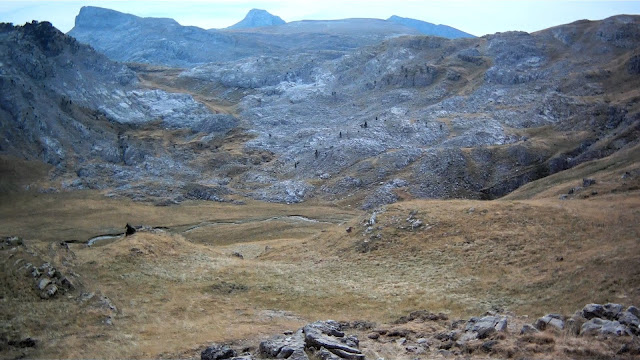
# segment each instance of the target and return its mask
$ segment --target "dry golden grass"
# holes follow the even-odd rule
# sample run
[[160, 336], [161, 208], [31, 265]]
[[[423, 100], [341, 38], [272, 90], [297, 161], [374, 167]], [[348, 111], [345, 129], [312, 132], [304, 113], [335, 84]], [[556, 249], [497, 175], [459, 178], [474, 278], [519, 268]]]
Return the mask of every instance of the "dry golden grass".
[[[347, 207], [311, 202], [305, 204], [285, 205], [250, 202], [245, 206], [207, 202], [191, 202], [165, 208], [123, 199], [109, 199], [94, 191], [53, 194], [17, 193], [3, 195], [0, 208], [2, 236], [16, 235], [24, 237], [27, 248], [16, 253], [0, 250], [2, 264], [6, 270], [21, 256], [51, 262], [58, 268], [80, 275], [81, 289], [52, 300], [39, 299], [29, 278], [7, 270], [3, 271], [3, 329], [42, 341], [27, 357], [44, 358], [139, 358], [195, 356], [201, 347], [215, 340], [257, 344], [257, 339], [319, 319], [391, 321], [416, 309], [445, 312], [456, 318], [477, 315], [496, 307], [532, 317], [551, 312], [570, 314], [589, 302], [640, 304], [640, 192], [623, 186], [618, 173], [628, 166], [605, 166], [603, 173], [594, 172], [600, 195], [562, 201], [555, 194], [582, 177], [581, 167], [548, 194], [540, 184], [532, 184], [536, 200], [461, 201], [409, 200], [383, 208], [370, 231], [365, 223], [371, 215]], [[73, 254], [63, 253], [58, 242], [72, 239], [83, 241], [98, 234], [120, 232], [126, 223], [170, 228], [163, 232], [140, 232], [102, 246], [88, 247], [81, 243], [69, 244]], [[92, 301], [79, 301], [83, 291], [107, 296], [119, 310], [114, 313]], [[425, 225], [412, 230], [407, 219], [411, 213]], [[113, 326], [103, 323], [111, 315]], [[232, 255], [240, 252], [244, 259]]]
[[0, 196], [4, 196], [13, 193], [23, 191], [25, 186], [33, 182], [36, 182], [42, 179], [46, 174], [50, 168], [50, 166], [38, 161], [29, 161], [19, 160], [11, 156], [1, 155], [0, 158]]
[[[54, 194], [20, 193], [3, 196], [0, 208], [0, 216], [2, 220], [2, 234], [19, 234], [26, 239], [33, 239], [53, 241], [67, 241], [72, 240], [85, 241], [96, 235], [122, 232], [126, 223], [156, 227], [170, 227], [180, 229], [208, 222], [261, 221], [279, 216], [297, 215], [328, 222], [340, 222], [353, 216], [356, 212], [337, 208], [331, 205], [323, 206], [302, 204], [286, 205], [249, 201], [243, 206], [224, 203], [202, 202], [186, 202], [178, 206], [159, 207], [126, 199], [107, 199], [100, 193], [89, 191], [78, 191]], [[291, 229], [306, 225], [316, 226], [314, 223], [300, 222], [300, 224], [291, 224]]]

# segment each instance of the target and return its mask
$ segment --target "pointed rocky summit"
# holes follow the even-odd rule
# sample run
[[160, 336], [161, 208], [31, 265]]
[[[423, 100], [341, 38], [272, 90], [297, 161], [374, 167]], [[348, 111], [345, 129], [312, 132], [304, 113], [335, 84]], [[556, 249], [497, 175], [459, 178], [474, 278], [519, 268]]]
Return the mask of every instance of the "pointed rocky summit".
[[243, 20], [227, 28], [230, 29], [240, 29], [262, 27], [280, 25], [287, 23], [279, 17], [271, 14], [265, 10], [257, 9], [251, 9], [248, 13]]

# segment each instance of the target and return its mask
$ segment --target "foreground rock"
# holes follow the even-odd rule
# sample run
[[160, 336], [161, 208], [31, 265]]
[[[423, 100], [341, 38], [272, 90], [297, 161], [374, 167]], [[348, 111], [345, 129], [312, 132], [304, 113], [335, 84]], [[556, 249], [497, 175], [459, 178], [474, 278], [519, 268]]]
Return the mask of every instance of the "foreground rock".
[[638, 309], [634, 306], [630, 306], [625, 309], [621, 304], [615, 304], [609, 303], [604, 305], [596, 304], [587, 304], [579, 314], [586, 320], [581, 327], [580, 331], [580, 335], [610, 335], [614, 336], [635, 335], [640, 335], [640, 321], [639, 317], [640, 313]]
[[[364, 353], [395, 354], [390, 358], [415, 359], [430, 359], [435, 357], [478, 358], [546, 358], [552, 354], [553, 359], [636, 358], [640, 353], [640, 340], [636, 331], [637, 326], [624, 324], [635, 324], [637, 308], [631, 306], [625, 309], [621, 304], [590, 304], [570, 318], [560, 314], [548, 314], [538, 319], [532, 324], [525, 317], [518, 317], [511, 313], [501, 314], [489, 313], [479, 317], [473, 317], [468, 320], [454, 320], [424, 311], [415, 312], [398, 320], [394, 326], [379, 326], [368, 333], [362, 344]], [[582, 315], [583, 311], [590, 316], [589, 320]], [[603, 318], [592, 316], [594, 312]]]
[[[357, 360], [366, 358], [359, 348], [359, 341], [357, 337], [352, 335], [346, 336], [340, 323], [332, 320], [318, 321], [307, 325], [295, 332], [276, 336], [261, 342], [255, 356], [264, 359], [278, 359], [305, 360], [313, 358], [336, 360], [342, 359]], [[238, 358], [236, 352], [226, 345], [212, 345], [204, 350], [201, 354], [201, 360], [238, 359], [254, 359], [253, 355], [247, 353]]]
[[[510, 313], [490, 313], [465, 320], [450, 319], [446, 314], [436, 314], [426, 311], [415, 311], [388, 325], [377, 325], [366, 321], [338, 322], [330, 320], [311, 323], [294, 332], [289, 332], [262, 341], [254, 353], [245, 353], [240, 356], [228, 345], [213, 345], [201, 353], [201, 360], [231, 359], [289, 359], [296, 360], [319, 359], [328, 360], [351, 359], [427, 359], [449, 357], [472, 359], [481, 358], [530, 358], [581, 359], [602, 358], [635, 359], [640, 353], [640, 339], [638, 335], [638, 309], [632, 306], [626, 308], [618, 304], [589, 304], [570, 318], [560, 314], [548, 314], [536, 320], [532, 325], [527, 317], [518, 317]], [[578, 338], [585, 337], [586, 342]], [[591, 318], [583, 317], [583, 313]]]
[[355, 360], [358, 359], [364, 359], [364, 356], [358, 348], [359, 344], [357, 337], [353, 336], [346, 336], [341, 330], [341, 325], [334, 321], [329, 320], [324, 322], [315, 322], [304, 327], [303, 331], [305, 335], [305, 347], [310, 350], [322, 359], [333, 359], [338, 358]]
[[267, 358], [308, 359], [308, 352], [322, 359], [364, 359], [364, 356], [358, 348], [359, 340], [354, 336], [346, 336], [342, 330], [342, 326], [337, 322], [330, 320], [325, 321], [320, 321], [307, 325], [294, 334], [287, 337], [277, 337], [264, 341], [260, 345], [260, 354]]
[[201, 354], [201, 360], [211, 360], [228, 359], [236, 357], [237, 353], [232, 349], [226, 345], [212, 345], [204, 350]]

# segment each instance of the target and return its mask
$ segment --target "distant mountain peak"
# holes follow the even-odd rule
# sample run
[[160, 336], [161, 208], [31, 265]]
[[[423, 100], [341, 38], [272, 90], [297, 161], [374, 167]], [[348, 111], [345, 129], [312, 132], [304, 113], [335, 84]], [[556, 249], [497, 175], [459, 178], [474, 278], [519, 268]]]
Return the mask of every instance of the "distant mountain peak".
[[230, 29], [240, 29], [261, 27], [270, 26], [281, 25], [287, 23], [279, 17], [271, 14], [268, 11], [260, 9], [251, 9], [247, 14], [243, 20], [227, 28]]
[[406, 18], [394, 15], [386, 20], [387, 21], [403, 25], [417, 30], [426, 35], [442, 37], [451, 39], [460, 38], [472, 38], [476, 36], [446, 25], [438, 25], [423, 21], [410, 18]]
[[[69, 32], [72, 34], [79, 29], [94, 30], [102, 29], [103, 30], [111, 30], [115, 27], [122, 26], [132, 26], [132, 24], [145, 20], [145, 18], [141, 18], [137, 16], [105, 8], [90, 6], [83, 6], [75, 19], [75, 27]], [[151, 22], [158, 24], [162, 24], [166, 26], [180, 26], [174, 19], [166, 18], [151, 18]]]

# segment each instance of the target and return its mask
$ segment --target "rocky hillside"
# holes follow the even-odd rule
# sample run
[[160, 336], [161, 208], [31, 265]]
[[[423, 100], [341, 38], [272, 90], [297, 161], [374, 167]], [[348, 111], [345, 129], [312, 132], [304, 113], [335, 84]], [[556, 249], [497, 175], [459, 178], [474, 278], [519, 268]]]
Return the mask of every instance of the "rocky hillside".
[[[3, 154], [44, 161], [55, 166], [52, 188], [102, 188], [111, 196], [121, 195], [167, 204], [192, 198], [225, 201], [247, 198], [288, 203], [317, 199], [353, 204], [367, 209], [409, 198], [498, 198], [529, 182], [636, 146], [640, 121], [639, 17], [619, 16], [596, 22], [582, 21], [532, 34], [513, 32], [468, 39], [449, 39], [420, 36], [398, 37], [379, 42], [389, 32], [383, 20], [366, 35], [374, 45], [340, 50], [307, 51], [295, 54], [254, 56], [232, 61], [211, 63], [182, 70], [140, 65], [126, 67], [110, 61], [45, 23], [3, 27], [2, 80]], [[114, 22], [123, 22], [117, 31], [137, 31], [133, 24], [156, 21], [113, 12], [88, 30], [83, 18], [103, 9], [84, 8], [77, 20], [87, 36], [113, 36]], [[300, 22], [265, 28], [274, 36], [297, 37], [300, 45], [320, 39], [294, 28], [318, 29], [328, 26], [326, 22]], [[346, 36], [355, 25], [370, 27], [371, 20], [331, 22], [332, 36]], [[256, 34], [237, 30], [236, 36]], [[172, 26], [172, 20], [158, 20]]]
[[230, 29], [241, 29], [262, 27], [269, 26], [281, 25], [287, 23], [279, 17], [271, 14], [265, 10], [257, 9], [251, 9], [247, 14], [244, 19], [237, 23], [227, 28]]
[[[111, 61], [91, 48], [60, 32], [47, 22], [32, 22], [18, 27], [3, 23], [0, 29], [0, 150], [2, 154], [28, 160], [39, 160], [54, 166], [52, 174], [58, 187], [73, 189], [92, 187], [130, 187], [137, 183], [173, 181], [165, 175], [194, 177], [198, 174], [186, 165], [195, 155], [183, 149], [196, 132], [212, 140], [220, 137], [236, 126], [237, 120], [229, 115], [217, 114], [188, 94], [177, 94], [143, 88], [132, 70], [123, 65]], [[174, 138], [173, 146], [166, 146], [164, 138]]]
[[504, 195], [526, 183], [588, 161], [606, 156], [637, 143], [637, 131], [640, 123], [638, 61], [640, 18], [631, 16], [620, 16], [597, 22], [583, 21], [534, 33], [511, 32], [472, 39], [451, 40], [429, 37], [406, 37], [394, 39], [335, 58], [329, 54], [319, 53], [312, 62], [304, 55], [289, 57], [256, 57], [251, 60], [201, 66], [184, 71], [173, 82], [195, 91], [212, 91], [231, 101], [238, 95], [237, 110], [249, 133], [257, 137], [245, 144], [248, 149], [267, 150], [277, 155], [276, 162], [248, 169], [233, 186], [244, 187], [254, 196], [270, 200], [282, 201], [263, 188], [267, 183], [290, 195], [286, 201], [300, 201], [313, 195], [336, 201], [369, 193], [362, 201], [365, 208], [404, 198], [494, 198]]
[[[637, 339], [640, 310], [632, 305], [625, 310], [621, 304], [589, 304], [569, 318], [559, 314], [549, 314], [537, 320], [533, 325], [511, 314], [497, 314], [490, 312], [481, 316], [455, 320], [442, 313], [436, 314], [426, 311], [415, 311], [391, 324], [380, 326], [368, 321], [338, 322], [333, 320], [313, 322], [304, 326], [295, 332], [291, 331], [261, 341], [258, 346], [235, 350], [239, 346], [215, 344], [209, 346], [201, 352], [200, 360], [230, 359], [235, 360], [274, 359], [306, 360], [315, 358], [336, 360], [345, 359], [387, 358], [392, 359], [431, 359], [435, 356], [443, 358], [461, 358], [462, 353], [468, 358], [483, 358], [486, 354], [493, 358], [507, 358], [551, 355], [553, 359], [570, 358], [608, 358], [613, 355], [620, 359], [630, 359], [640, 355], [640, 345]], [[603, 341], [603, 337], [613, 337], [613, 340]]]

